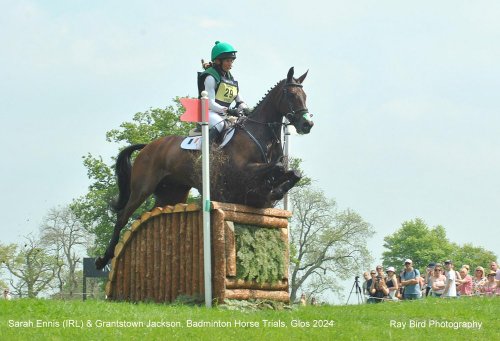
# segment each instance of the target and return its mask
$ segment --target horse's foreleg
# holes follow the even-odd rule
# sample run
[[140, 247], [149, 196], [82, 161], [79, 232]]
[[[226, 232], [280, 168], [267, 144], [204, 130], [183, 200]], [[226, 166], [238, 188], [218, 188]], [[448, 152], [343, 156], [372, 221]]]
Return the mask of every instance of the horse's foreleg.
[[287, 172], [280, 178], [275, 182], [276, 186], [272, 189], [269, 195], [269, 199], [274, 201], [275, 200], [281, 200], [288, 191], [302, 178], [301, 173], [295, 170], [291, 170]]
[[248, 165], [245, 171], [255, 176], [265, 176], [266, 178], [275, 177], [279, 177], [285, 174], [285, 169], [282, 163], [278, 162], [279, 163], [252, 163]]

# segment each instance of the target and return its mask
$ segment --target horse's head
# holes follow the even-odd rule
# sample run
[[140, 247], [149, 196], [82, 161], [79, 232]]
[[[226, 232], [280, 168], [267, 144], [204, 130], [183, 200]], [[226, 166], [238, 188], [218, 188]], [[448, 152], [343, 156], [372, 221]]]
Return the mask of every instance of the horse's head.
[[291, 124], [293, 124], [299, 134], [308, 134], [313, 126], [312, 116], [309, 112], [306, 106], [306, 95], [303, 89], [302, 83], [307, 76], [307, 72], [298, 78], [293, 78], [294, 70], [292, 66], [288, 73], [286, 81], [284, 82], [282, 96], [280, 100], [279, 109], [280, 111], [286, 113], [284, 115]]

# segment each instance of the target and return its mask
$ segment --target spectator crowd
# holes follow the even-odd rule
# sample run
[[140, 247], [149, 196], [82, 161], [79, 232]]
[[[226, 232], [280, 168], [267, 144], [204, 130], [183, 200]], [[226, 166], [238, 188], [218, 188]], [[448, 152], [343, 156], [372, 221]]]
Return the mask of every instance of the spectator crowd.
[[384, 267], [380, 264], [373, 270], [364, 273], [363, 293], [368, 303], [377, 303], [385, 301], [414, 300], [426, 297], [456, 298], [462, 296], [500, 296], [500, 270], [496, 262], [492, 261], [489, 266], [489, 271], [480, 266], [475, 267], [473, 275], [469, 273], [471, 269], [469, 265], [462, 265], [458, 270], [450, 259], [440, 263], [430, 263], [422, 274], [415, 266], [410, 258], [404, 261], [404, 268], [398, 273], [394, 267], [390, 266], [384, 271]]

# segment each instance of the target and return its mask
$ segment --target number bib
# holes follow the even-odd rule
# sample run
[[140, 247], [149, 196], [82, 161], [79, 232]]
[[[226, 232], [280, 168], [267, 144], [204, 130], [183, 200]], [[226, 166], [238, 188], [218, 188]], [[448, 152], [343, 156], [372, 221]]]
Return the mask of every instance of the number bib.
[[222, 77], [217, 89], [215, 97], [216, 102], [221, 105], [228, 107], [234, 100], [238, 94], [238, 85], [237, 81], [235, 81]]

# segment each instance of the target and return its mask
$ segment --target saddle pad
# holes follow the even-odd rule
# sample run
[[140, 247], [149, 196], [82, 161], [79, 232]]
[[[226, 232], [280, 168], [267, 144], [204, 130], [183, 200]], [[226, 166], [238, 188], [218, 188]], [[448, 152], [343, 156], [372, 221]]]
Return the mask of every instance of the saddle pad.
[[[202, 142], [202, 136], [189, 136], [185, 138], [184, 138], [180, 145], [182, 149], [189, 150], [201, 150]], [[224, 147], [230, 141], [234, 134], [235, 129], [231, 127], [225, 134], [222, 142], [219, 146], [218, 149], [220, 149]]]

